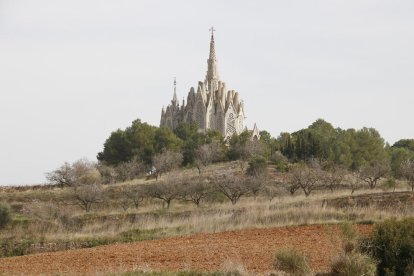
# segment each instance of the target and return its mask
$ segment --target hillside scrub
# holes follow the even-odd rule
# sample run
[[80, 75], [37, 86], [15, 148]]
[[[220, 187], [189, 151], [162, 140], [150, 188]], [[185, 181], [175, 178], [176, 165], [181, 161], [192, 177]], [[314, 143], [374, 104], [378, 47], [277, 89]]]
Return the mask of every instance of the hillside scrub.
[[5, 205], [1, 204], [0, 205], [0, 229], [1, 229], [7, 226], [11, 220], [11, 217], [9, 207]]
[[379, 261], [378, 266], [378, 276], [393, 275], [399, 276], [408, 275], [412, 275], [414, 272], [414, 218], [410, 217], [399, 220], [392, 219], [386, 220], [375, 225], [372, 237], [362, 241], [362, 249], [370, 254]]

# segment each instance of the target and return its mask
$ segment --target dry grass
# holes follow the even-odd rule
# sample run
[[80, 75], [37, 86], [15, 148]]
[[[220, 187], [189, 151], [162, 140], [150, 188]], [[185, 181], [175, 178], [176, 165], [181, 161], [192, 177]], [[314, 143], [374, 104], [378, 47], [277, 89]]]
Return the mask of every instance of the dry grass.
[[[107, 243], [138, 240], [206, 232], [217, 232], [240, 229], [295, 225], [340, 223], [338, 222], [349, 221], [364, 223], [408, 216], [412, 216], [414, 211], [411, 207], [396, 210], [392, 208], [380, 209], [372, 206], [341, 208], [329, 207], [325, 204], [326, 200], [350, 195], [349, 190], [331, 192], [325, 191], [317, 191], [307, 198], [301, 194], [294, 196], [284, 194], [270, 201], [264, 197], [259, 197], [255, 200], [251, 197], [242, 198], [235, 206], [226, 201], [212, 200], [205, 202], [198, 208], [188, 202], [174, 201], [170, 209], [163, 209], [159, 201], [150, 199], [146, 200], [138, 210], [131, 208], [125, 211], [120, 207], [117, 192], [123, 185], [144, 185], [151, 184], [154, 180], [146, 181], [142, 178], [134, 181], [107, 186], [106, 191], [116, 196], [99, 205], [89, 213], [85, 213], [71, 201], [69, 189], [53, 189], [15, 192], [11, 193], [5, 192], [0, 193], [0, 201], [9, 203], [14, 211], [14, 223], [7, 229], [0, 232], [0, 240], [6, 240], [12, 238], [17, 241], [26, 240], [35, 249], [28, 249], [21, 254], [40, 251], [59, 250], [74, 247], [86, 247]], [[238, 170], [236, 163], [216, 164], [205, 169], [203, 174], [210, 174], [214, 171], [225, 169]], [[197, 170], [185, 169], [182, 174], [193, 175], [198, 175]], [[372, 193], [372, 190], [360, 190], [353, 195]], [[38, 244], [49, 244], [49, 248], [39, 249]]]

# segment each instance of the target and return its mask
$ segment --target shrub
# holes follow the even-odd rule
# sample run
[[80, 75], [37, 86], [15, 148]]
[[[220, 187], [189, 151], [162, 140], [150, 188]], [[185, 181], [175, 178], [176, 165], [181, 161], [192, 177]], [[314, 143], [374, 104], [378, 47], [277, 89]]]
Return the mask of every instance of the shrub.
[[358, 253], [351, 254], [344, 254], [339, 256], [333, 263], [331, 267], [331, 276], [350, 276], [359, 275], [372, 276], [376, 275], [376, 264], [369, 256]]
[[0, 229], [4, 228], [11, 220], [10, 211], [8, 207], [4, 205], [0, 204]]
[[260, 156], [256, 156], [250, 160], [248, 164], [247, 173], [247, 174], [252, 176], [257, 177], [267, 174], [267, 161], [264, 157]]
[[378, 276], [389, 275], [401, 276], [404, 275], [412, 275], [414, 272], [414, 218], [405, 218], [407, 219], [399, 220], [391, 219], [380, 223], [375, 226], [372, 237], [365, 241], [367, 243], [362, 243], [362, 249], [372, 254], [372, 256], [378, 260]]
[[311, 275], [311, 270], [304, 256], [301, 254], [293, 250], [282, 250], [276, 253], [276, 258], [274, 262], [274, 268], [283, 271], [292, 275]]

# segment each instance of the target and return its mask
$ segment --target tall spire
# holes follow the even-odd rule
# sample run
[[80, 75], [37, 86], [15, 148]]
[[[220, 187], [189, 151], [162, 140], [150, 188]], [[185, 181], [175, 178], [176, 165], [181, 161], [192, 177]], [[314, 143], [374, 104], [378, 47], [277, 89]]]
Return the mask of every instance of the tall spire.
[[174, 88], [173, 101], [172, 99], [173, 104], [178, 104], [177, 96], [176, 91], [176, 77], [174, 77]]
[[214, 31], [215, 31], [214, 27], [212, 27], [208, 30], [211, 31], [211, 37], [210, 46], [209, 59], [207, 60], [208, 66], [205, 82], [208, 91], [214, 91], [218, 89], [218, 85], [219, 77], [217, 67], [217, 63], [215, 50]]

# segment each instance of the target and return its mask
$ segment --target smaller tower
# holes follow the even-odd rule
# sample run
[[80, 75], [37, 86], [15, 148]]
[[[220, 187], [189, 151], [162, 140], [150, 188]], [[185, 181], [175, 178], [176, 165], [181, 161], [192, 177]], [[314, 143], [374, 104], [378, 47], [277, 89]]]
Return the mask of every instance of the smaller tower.
[[174, 77], [174, 92], [173, 96], [172, 103], [174, 106], [179, 104], [178, 101], [176, 91], [176, 77]]

